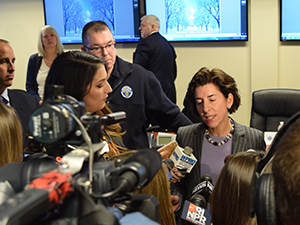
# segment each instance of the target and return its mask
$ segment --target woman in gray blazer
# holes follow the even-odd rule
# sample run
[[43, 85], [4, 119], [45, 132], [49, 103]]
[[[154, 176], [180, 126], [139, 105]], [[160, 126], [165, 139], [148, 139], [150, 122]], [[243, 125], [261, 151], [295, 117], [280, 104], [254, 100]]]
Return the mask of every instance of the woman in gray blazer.
[[227, 115], [234, 113], [238, 108], [240, 104], [240, 96], [234, 79], [223, 71], [217, 68], [210, 70], [204, 67], [195, 74], [190, 83], [188, 88], [187, 99], [191, 102], [192, 111], [195, 115], [200, 116], [203, 122], [179, 128], [177, 135], [177, 141], [180, 147], [184, 147], [188, 146], [193, 149], [193, 153], [198, 160], [191, 172], [184, 177], [176, 169], [171, 172], [172, 176], [171, 180], [179, 190], [184, 199], [189, 200], [192, 194], [193, 187], [200, 183], [202, 175], [207, 174], [211, 176], [214, 184], [224, 164], [224, 160], [226, 156], [250, 149], [261, 150], [265, 150], [266, 146], [264, 141], [263, 132], [240, 124]]

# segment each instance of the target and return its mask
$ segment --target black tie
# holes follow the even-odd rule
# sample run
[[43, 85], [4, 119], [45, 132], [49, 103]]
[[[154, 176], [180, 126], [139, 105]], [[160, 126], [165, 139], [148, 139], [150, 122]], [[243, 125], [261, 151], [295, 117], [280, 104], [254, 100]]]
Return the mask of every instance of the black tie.
[[6, 105], [7, 105], [8, 101], [1, 95], [0, 96], [0, 101]]

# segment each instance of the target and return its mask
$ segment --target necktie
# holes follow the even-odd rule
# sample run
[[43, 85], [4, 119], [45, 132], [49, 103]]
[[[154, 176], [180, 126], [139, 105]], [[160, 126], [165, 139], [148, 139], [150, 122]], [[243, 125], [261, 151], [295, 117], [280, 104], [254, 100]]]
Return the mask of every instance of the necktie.
[[0, 101], [6, 105], [7, 105], [8, 101], [1, 95], [0, 96]]

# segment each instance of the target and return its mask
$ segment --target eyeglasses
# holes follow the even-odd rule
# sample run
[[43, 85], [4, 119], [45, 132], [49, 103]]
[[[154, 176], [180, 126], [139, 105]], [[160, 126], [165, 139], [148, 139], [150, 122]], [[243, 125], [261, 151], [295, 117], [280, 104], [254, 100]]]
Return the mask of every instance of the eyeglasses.
[[102, 54], [105, 48], [107, 51], [113, 50], [116, 46], [116, 43], [112, 43], [114, 44], [109, 44], [103, 47], [100, 46], [96, 47], [90, 48], [86, 46], [84, 46], [84, 47], [93, 53], [97, 54], [101, 53], [99, 54]]

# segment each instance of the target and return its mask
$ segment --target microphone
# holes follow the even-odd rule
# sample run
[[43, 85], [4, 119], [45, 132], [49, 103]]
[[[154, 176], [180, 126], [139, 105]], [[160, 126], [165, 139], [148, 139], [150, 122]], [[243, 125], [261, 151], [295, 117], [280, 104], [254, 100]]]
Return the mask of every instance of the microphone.
[[193, 154], [193, 149], [187, 146], [184, 149], [178, 146], [176, 146], [170, 157], [170, 159], [174, 162], [174, 166], [183, 174], [190, 173], [190, 172], [195, 165], [197, 161], [196, 157]]
[[125, 172], [121, 173], [121, 174], [118, 180], [118, 191], [123, 192], [130, 192], [140, 188], [148, 184], [153, 178], [156, 174], [160, 168], [162, 164], [162, 158], [159, 152], [153, 149], [142, 149], [137, 152], [124, 161], [122, 168]]
[[206, 210], [208, 201], [209, 201], [209, 197], [213, 190], [212, 177], [206, 174], [201, 177], [200, 182], [199, 184], [194, 187], [192, 192], [192, 196], [189, 201], [185, 201], [183, 209], [181, 216], [182, 220], [182, 225], [188, 224], [192, 224], [209, 225], [211, 221], [211, 214], [209, 210]]
[[196, 163], [198, 161], [192, 153], [193, 150], [189, 147], [187, 145], [184, 149], [180, 147], [176, 141], [173, 141], [168, 144], [164, 146], [157, 150], [159, 152], [163, 155], [164, 162], [167, 166], [170, 171], [174, 166], [175, 166], [182, 175], [186, 174], [190, 172]]
[[233, 157], [233, 154], [230, 154], [228, 155], [224, 158], [224, 164]]
[[103, 125], [111, 125], [116, 123], [120, 123], [126, 120], [126, 112], [122, 111], [121, 111], [119, 112], [118, 112], [107, 114], [101, 117], [101, 119], [100, 119]]
[[[169, 171], [175, 166], [182, 175], [183, 173], [183, 175], [187, 174], [187, 168], [181, 165], [180, 163], [176, 162], [176, 167], [174, 162], [171, 158], [172, 155], [174, 151], [180, 151], [178, 147], [179, 147], [177, 141], [173, 141], [165, 145], [157, 150], [162, 156], [163, 157], [163, 161], [166, 165]], [[175, 153], [173, 154], [177, 155], [180, 153]]]
[[182, 221], [181, 222], [182, 225], [194, 224], [201, 225], [210, 225], [211, 221], [211, 215], [210, 211], [207, 210], [192, 203], [188, 201], [185, 201], [183, 209], [181, 216]]
[[[197, 205], [202, 207], [205, 208], [207, 207], [207, 204], [204, 205], [203, 204], [203, 196], [206, 202], [206, 203], [209, 202], [209, 197], [211, 194], [213, 190], [212, 178], [210, 175], [206, 174], [205, 174], [201, 177], [200, 182], [200, 183], [193, 188], [192, 195], [190, 201]], [[201, 195], [202, 197], [200, 197]]]

